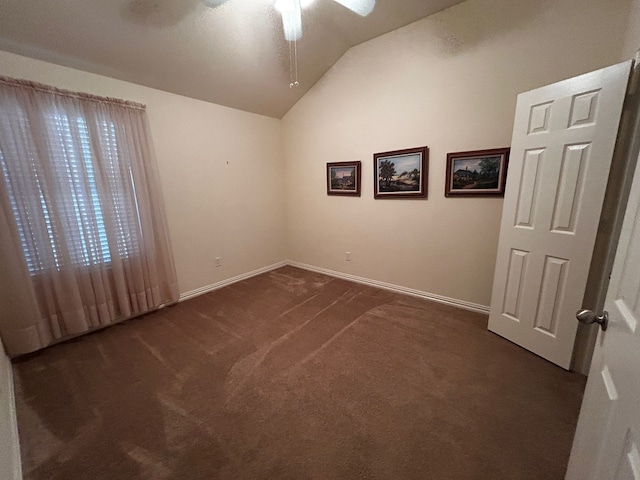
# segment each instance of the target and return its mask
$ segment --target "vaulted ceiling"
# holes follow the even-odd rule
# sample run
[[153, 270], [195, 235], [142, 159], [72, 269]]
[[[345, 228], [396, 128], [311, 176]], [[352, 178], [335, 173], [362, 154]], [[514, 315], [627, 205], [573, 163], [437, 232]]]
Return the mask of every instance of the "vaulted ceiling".
[[290, 88], [290, 48], [283, 36], [282, 21], [271, 0], [231, 0], [216, 8], [209, 8], [200, 0], [0, 0], [0, 49], [239, 109], [274, 117], [281, 118], [336, 61], [351, 47], [461, 2], [461, 0], [377, 0], [373, 13], [363, 18], [331, 0], [317, 0], [303, 12], [303, 36], [297, 43], [299, 88]]

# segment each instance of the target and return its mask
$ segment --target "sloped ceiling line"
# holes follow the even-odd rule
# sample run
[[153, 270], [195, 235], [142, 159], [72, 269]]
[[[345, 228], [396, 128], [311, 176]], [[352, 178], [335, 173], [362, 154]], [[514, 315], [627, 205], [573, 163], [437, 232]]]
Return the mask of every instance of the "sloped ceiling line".
[[40, 0], [0, 0], [0, 49], [43, 60], [250, 112], [280, 118], [302, 97], [349, 48], [461, 2], [461, 0], [377, 0], [373, 13], [363, 18], [332, 0], [317, 0], [303, 13], [304, 35], [298, 42], [300, 88], [289, 89], [288, 47], [282, 33], [282, 20], [273, 7], [273, 0], [229, 0], [217, 8], [210, 9], [200, 0], [59, 0], [47, 2]]

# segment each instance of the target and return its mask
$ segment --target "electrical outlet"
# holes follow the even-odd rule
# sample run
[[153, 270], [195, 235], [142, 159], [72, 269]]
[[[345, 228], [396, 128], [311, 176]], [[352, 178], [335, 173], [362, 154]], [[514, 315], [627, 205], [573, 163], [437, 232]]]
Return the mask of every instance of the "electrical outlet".
[[216, 257], [215, 260], [215, 265], [216, 267], [220, 267], [222, 264], [222, 258], [220, 257]]
[[345, 252], [345, 257], [346, 261], [351, 261], [351, 252]]

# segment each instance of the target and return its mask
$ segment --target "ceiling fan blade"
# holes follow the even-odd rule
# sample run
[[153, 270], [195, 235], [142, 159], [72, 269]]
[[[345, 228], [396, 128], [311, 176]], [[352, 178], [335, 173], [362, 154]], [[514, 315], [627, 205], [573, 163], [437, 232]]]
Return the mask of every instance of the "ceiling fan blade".
[[283, 12], [282, 15], [284, 35], [287, 41], [294, 41], [300, 39], [302, 35], [302, 24], [301, 17], [299, 11], [297, 12]]
[[218, 7], [225, 3], [229, 1], [230, 0], [203, 0], [203, 2], [207, 7], [214, 8]]
[[376, 0], [333, 0], [361, 16], [366, 16], [370, 14], [373, 10], [376, 2]]
[[276, 0], [275, 7], [281, 14], [283, 22], [283, 27], [285, 39], [288, 41], [295, 41], [302, 37], [302, 21], [300, 0]]

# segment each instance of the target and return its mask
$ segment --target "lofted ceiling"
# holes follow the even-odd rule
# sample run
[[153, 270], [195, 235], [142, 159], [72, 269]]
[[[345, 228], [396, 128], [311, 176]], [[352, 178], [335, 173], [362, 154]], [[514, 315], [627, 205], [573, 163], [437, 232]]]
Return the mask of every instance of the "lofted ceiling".
[[209, 8], [200, 0], [0, 0], [0, 49], [47, 61], [255, 113], [281, 118], [349, 48], [458, 3], [463, 0], [378, 0], [372, 14], [361, 17], [332, 0], [317, 0], [303, 12], [303, 37], [297, 42], [299, 87], [290, 88], [289, 44], [284, 40], [281, 19], [271, 0], [230, 0], [217, 8]]

